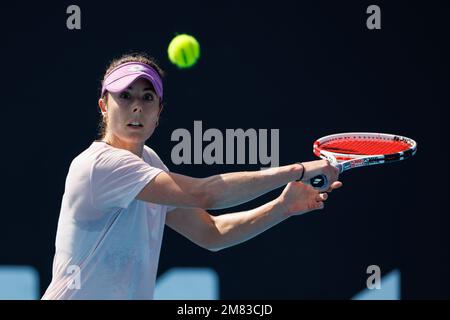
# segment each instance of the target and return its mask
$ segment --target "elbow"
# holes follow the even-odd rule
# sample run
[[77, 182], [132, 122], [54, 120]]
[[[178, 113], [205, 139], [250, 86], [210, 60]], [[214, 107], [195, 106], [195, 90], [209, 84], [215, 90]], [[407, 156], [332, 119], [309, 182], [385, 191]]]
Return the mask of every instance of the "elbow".
[[205, 180], [201, 182], [200, 186], [197, 190], [195, 198], [196, 198], [197, 207], [204, 209], [213, 209], [216, 205], [216, 197], [214, 192], [210, 187], [208, 184], [206, 178]]
[[214, 209], [215, 205], [215, 201], [213, 197], [209, 191], [205, 191], [200, 197], [199, 202], [201, 208], [206, 210], [209, 209]]
[[193, 207], [204, 209], [204, 210], [211, 209], [214, 207], [214, 202], [212, 199], [212, 198], [208, 192], [199, 192], [194, 196]]
[[213, 252], [217, 252], [227, 248], [229, 246], [226, 242], [223, 236], [217, 231], [219, 230], [215, 230], [214, 232], [209, 234], [209, 236], [205, 237], [202, 242], [201, 246], [209, 251]]
[[213, 252], [217, 252], [223, 249], [223, 248], [215, 246], [202, 246], [209, 251]]
[[209, 251], [213, 252], [217, 252], [225, 248], [224, 245], [223, 241], [223, 237], [219, 231], [216, 224], [216, 220], [214, 216], [212, 218], [209, 223], [210, 223], [210, 227], [208, 231], [202, 234], [204, 235], [199, 239], [199, 243], [198, 244], [203, 248]]
[[206, 250], [213, 252], [217, 252], [221, 250], [222, 249], [216, 242], [209, 238], [204, 238], [202, 239], [198, 239], [193, 241], [196, 245]]
[[211, 245], [203, 247], [209, 251], [213, 252], [217, 252], [223, 249], [222, 247]]

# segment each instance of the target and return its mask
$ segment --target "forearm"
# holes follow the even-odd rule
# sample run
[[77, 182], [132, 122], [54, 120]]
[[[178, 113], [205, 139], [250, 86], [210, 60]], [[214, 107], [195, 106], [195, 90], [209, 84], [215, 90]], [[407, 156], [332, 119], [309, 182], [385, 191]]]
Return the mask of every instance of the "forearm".
[[297, 179], [302, 175], [302, 166], [298, 164], [284, 166], [258, 171], [236, 172], [217, 175], [205, 178], [203, 182], [203, 188], [208, 194], [210, 199], [209, 204], [209, 209], [219, 209], [234, 206], [248, 201]]
[[248, 211], [226, 214], [214, 217], [214, 226], [210, 241], [210, 250], [215, 251], [239, 244], [252, 238], [283, 221], [288, 217], [282, 205], [280, 204], [278, 198], [257, 208]]

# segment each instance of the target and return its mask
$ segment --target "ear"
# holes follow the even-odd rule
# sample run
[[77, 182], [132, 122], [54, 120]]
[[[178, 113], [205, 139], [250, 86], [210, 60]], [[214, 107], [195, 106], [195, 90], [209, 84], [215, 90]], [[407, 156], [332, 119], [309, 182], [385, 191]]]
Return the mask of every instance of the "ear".
[[162, 103], [160, 101], [159, 107], [158, 117], [159, 119], [160, 115], [164, 108]]
[[107, 106], [103, 98], [100, 98], [98, 101], [98, 106], [99, 106], [101, 111], [103, 115], [107, 112]]

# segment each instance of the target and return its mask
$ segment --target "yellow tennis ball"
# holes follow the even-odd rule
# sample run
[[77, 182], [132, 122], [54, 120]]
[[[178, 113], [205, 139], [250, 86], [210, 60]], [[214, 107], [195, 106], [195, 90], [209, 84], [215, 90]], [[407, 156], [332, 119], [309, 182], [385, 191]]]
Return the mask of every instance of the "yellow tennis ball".
[[173, 38], [169, 45], [168, 50], [168, 55], [171, 62], [176, 65], [180, 68], [188, 68], [192, 66], [196, 63], [200, 56], [200, 46], [197, 40], [192, 36], [185, 34], [180, 34]]

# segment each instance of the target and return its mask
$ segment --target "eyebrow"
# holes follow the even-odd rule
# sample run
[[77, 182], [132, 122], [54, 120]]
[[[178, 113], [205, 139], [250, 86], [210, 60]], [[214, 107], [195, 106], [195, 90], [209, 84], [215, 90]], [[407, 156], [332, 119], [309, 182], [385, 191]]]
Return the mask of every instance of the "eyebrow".
[[[155, 90], [151, 87], [146, 87], [148, 88], [144, 88], [143, 91], [151, 91], [155, 93]], [[133, 88], [134, 87], [130, 86], [126, 89], [132, 90]]]

